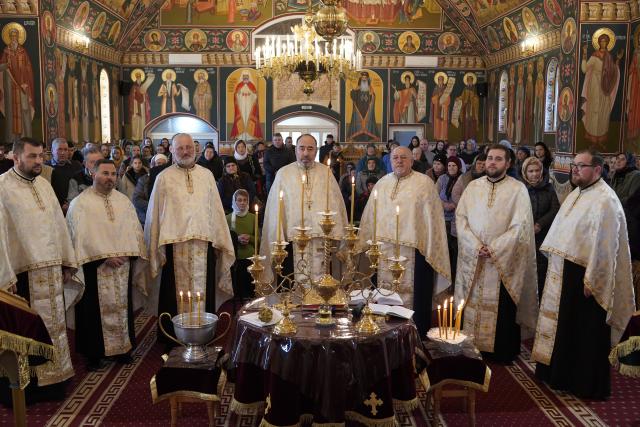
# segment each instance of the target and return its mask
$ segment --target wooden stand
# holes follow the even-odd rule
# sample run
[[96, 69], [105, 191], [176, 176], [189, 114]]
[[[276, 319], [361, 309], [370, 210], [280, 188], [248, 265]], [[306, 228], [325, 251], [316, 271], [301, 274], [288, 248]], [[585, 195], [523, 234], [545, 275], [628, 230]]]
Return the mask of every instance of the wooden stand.
[[445, 390], [443, 385], [432, 388], [427, 395], [427, 412], [433, 401], [434, 413], [434, 425], [439, 426], [440, 408], [442, 398], [456, 397], [460, 397], [464, 398], [463, 403], [469, 418], [469, 426], [475, 426], [475, 390], [468, 387], [462, 387]]
[[174, 396], [169, 399], [171, 414], [171, 427], [177, 427], [177, 420], [181, 415], [182, 403], [205, 403], [207, 407], [208, 417], [209, 422], [208, 426], [213, 427], [215, 422], [215, 416], [220, 413], [220, 402], [218, 401], [205, 400], [192, 397], [182, 397]]

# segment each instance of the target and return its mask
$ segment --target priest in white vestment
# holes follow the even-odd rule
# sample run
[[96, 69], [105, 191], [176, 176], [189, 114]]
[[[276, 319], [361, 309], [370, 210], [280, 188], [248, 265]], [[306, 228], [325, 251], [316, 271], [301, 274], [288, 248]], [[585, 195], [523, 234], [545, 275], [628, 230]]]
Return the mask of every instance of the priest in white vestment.
[[75, 307], [76, 323], [76, 351], [87, 357], [89, 370], [101, 367], [101, 357], [117, 356], [116, 360], [126, 362], [130, 361], [129, 353], [135, 344], [135, 335], [131, 292], [132, 274], [132, 261], [139, 257], [146, 258], [146, 249], [143, 237], [143, 231], [132, 203], [125, 195], [114, 189], [117, 181], [117, 171], [113, 160], [100, 159], [94, 164], [90, 172], [93, 184], [72, 201], [67, 213], [67, 221], [78, 263], [84, 276], [85, 293]]
[[0, 176], [0, 206], [5, 222], [7, 249], [10, 266], [17, 277], [17, 293], [28, 301], [30, 305], [41, 317], [51, 337], [55, 351], [54, 360], [34, 368], [31, 374], [38, 378], [31, 383], [39, 387], [48, 386], [46, 392], [48, 398], [61, 398], [64, 394], [64, 382], [74, 375], [68, 344], [63, 284], [69, 281], [78, 267], [68, 230], [57, 198], [50, 184], [41, 176], [44, 146], [31, 138], [22, 138], [13, 145], [15, 166]]
[[529, 196], [524, 184], [506, 175], [510, 162], [510, 154], [507, 148], [500, 145], [492, 145], [487, 154], [486, 167], [486, 178], [480, 178], [470, 182], [461, 197], [456, 209], [456, 224], [459, 248], [455, 290], [456, 306], [464, 299], [463, 330], [474, 337], [476, 346], [492, 360], [509, 363], [520, 353], [521, 329], [526, 333], [532, 333], [535, 327], [538, 310], [536, 264], [532, 209]]
[[391, 163], [393, 172], [380, 179], [374, 187], [375, 196], [370, 197], [361, 218], [358, 245], [359, 251], [366, 251], [369, 247], [366, 241], [372, 241], [374, 233], [374, 204], [376, 212], [376, 239], [379, 243], [382, 254], [377, 271], [378, 283], [382, 281], [389, 283], [393, 280], [387, 269], [389, 264], [388, 258], [395, 256], [396, 230], [396, 207], [399, 207], [399, 241], [400, 255], [407, 258], [405, 265], [406, 269], [397, 292], [401, 296], [404, 306], [414, 310], [414, 321], [422, 336], [430, 329], [433, 296], [451, 286], [451, 272], [443, 208], [442, 204], [432, 180], [427, 176], [412, 170], [412, 154], [407, 147], [396, 147], [391, 154]]
[[577, 154], [572, 165], [572, 182], [577, 186], [564, 201], [540, 249], [550, 260], [541, 302], [532, 357], [537, 363], [536, 375], [554, 388], [569, 391], [579, 397], [605, 399], [610, 395], [611, 381], [608, 357], [611, 346], [617, 344], [635, 308], [631, 261], [625, 214], [616, 193], [601, 178], [604, 161], [598, 152], [586, 151]]
[[[198, 293], [207, 312], [215, 312], [216, 308], [233, 295], [230, 269], [235, 260], [234, 249], [224, 212], [213, 175], [209, 170], [195, 163], [195, 145], [190, 134], [180, 133], [172, 138], [170, 149], [174, 164], [164, 170], [157, 176], [150, 196], [144, 229], [144, 237], [148, 248], [151, 277], [160, 276], [158, 311], [175, 315], [181, 307], [184, 312], [189, 311], [187, 296], [189, 291], [194, 302]], [[183, 304], [179, 304], [180, 292], [183, 292]], [[197, 310], [194, 304], [191, 310]]]
[[[324, 273], [323, 258], [323, 233], [319, 223], [322, 217], [318, 212], [326, 210], [327, 202], [329, 210], [335, 212], [333, 219], [336, 223], [330, 235], [335, 242], [341, 240], [345, 234], [345, 227], [348, 223], [345, 205], [338, 184], [329, 167], [315, 161], [317, 149], [317, 143], [314, 137], [305, 133], [297, 139], [296, 156], [297, 161], [281, 168], [276, 175], [270, 190], [265, 211], [260, 250], [260, 254], [266, 257], [265, 271], [261, 280], [269, 281], [273, 279], [273, 272], [271, 268], [271, 243], [277, 240], [277, 231], [279, 195], [283, 194], [282, 222], [280, 239], [291, 243], [287, 247], [289, 255], [284, 263], [284, 274], [292, 272], [300, 257], [299, 253], [292, 254], [293, 239], [298, 232], [294, 228], [302, 226], [302, 210], [304, 210], [304, 226], [312, 229], [306, 233], [312, 238], [306, 249], [306, 258], [310, 263], [310, 274], [315, 279]], [[301, 206], [303, 190], [305, 203]], [[305, 181], [303, 186], [303, 176]]]

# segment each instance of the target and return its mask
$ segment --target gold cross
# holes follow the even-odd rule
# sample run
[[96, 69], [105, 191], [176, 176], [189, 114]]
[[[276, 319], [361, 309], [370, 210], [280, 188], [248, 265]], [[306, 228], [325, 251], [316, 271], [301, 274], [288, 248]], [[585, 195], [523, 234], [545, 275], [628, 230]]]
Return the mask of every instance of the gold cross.
[[270, 411], [271, 407], [271, 399], [270, 394], [269, 394], [266, 399], [266, 402], [265, 415]]
[[384, 402], [381, 400], [377, 399], [377, 395], [373, 392], [369, 395], [369, 399], [368, 399], [363, 402], [366, 406], [370, 406], [371, 408], [371, 414], [376, 417], [378, 410], [377, 412], [377, 407], [382, 405]]

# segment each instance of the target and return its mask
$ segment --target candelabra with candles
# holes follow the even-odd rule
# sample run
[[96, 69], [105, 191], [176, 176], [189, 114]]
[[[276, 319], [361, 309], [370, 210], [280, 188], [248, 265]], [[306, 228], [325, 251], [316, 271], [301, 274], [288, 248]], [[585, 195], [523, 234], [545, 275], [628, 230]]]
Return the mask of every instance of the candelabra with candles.
[[[334, 177], [327, 177], [326, 202], [324, 211], [318, 212], [320, 218], [318, 223], [322, 231], [324, 266], [324, 272], [317, 278], [313, 277], [307, 251], [311, 238], [309, 234], [311, 228], [305, 226], [304, 211], [304, 193], [305, 176], [302, 181], [301, 225], [295, 228], [292, 250], [299, 254], [299, 259], [294, 265], [294, 271], [286, 275], [283, 271], [283, 263], [288, 254], [286, 249], [289, 243], [282, 238], [282, 216], [284, 205], [283, 192], [279, 194], [277, 237], [271, 244], [272, 267], [275, 274], [271, 281], [264, 280], [265, 264], [265, 256], [259, 256], [256, 245], [254, 256], [249, 258], [252, 263], [248, 268], [255, 286], [256, 294], [260, 297], [278, 296], [283, 317], [274, 329], [274, 333], [282, 335], [294, 335], [297, 331], [295, 323], [290, 316], [292, 295], [304, 303], [319, 301], [315, 324], [321, 327], [330, 327], [336, 323], [332, 315], [332, 305], [346, 305], [350, 295], [361, 293], [366, 302], [361, 319], [356, 326], [357, 331], [364, 334], [376, 333], [379, 329], [370, 307], [374, 294], [371, 290], [376, 286], [378, 294], [390, 294], [397, 291], [405, 271], [404, 263], [408, 260], [399, 254], [398, 226], [399, 210], [396, 215], [396, 244], [394, 256], [387, 258], [388, 264], [385, 268], [391, 274], [392, 280], [386, 282], [379, 279], [375, 285], [373, 278], [377, 271], [382, 255], [376, 234], [377, 214], [377, 195], [374, 191], [374, 226], [373, 239], [367, 242], [369, 248], [365, 252], [369, 260], [369, 272], [358, 272], [355, 257], [359, 251], [356, 247], [359, 229], [354, 224], [354, 210], [355, 184], [352, 178], [350, 223], [345, 227], [344, 250], [341, 255], [345, 268], [338, 279], [331, 274], [331, 259], [335, 248], [331, 234], [336, 224], [335, 218], [336, 212], [329, 210], [329, 180]], [[271, 320], [272, 312], [264, 297], [264, 304], [260, 310], [259, 317], [264, 323]], [[257, 242], [257, 224], [255, 230]]]

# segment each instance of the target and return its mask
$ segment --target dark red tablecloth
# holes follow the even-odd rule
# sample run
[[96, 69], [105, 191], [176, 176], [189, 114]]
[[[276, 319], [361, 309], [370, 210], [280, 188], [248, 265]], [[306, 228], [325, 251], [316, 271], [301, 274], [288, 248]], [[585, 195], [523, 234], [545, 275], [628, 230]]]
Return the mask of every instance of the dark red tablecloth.
[[[393, 404], [394, 400], [412, 409], [417, 405], [413, 359], [416, 347], [421, 345], [417, 331], [412, 321], [393, 319], [382, 324], [379, 334], [363, 335], [356, 332], [354, 323], [343, 313], [337, 315], [337, 325], [329, 329], [315, 326], [315, 312], [295, 311], [293, 315], [298, 328], [297, 334], [291, 338], [272, 334], [273, 327], [259, 327], [237, 320], [231, 363], [235, 366], [236, 384], [232, 409], [238, 412], [249, 411], [264, 405], [266, 423], [277, 426], [293, 425], [303, 420], [318, 423], [342, 423], [349, 419], [358, 421], [367, 425], [380, 426], [394, 425], [395, 419]], [[244, 309], [239, 315], [248, 313]]]

